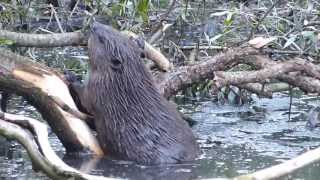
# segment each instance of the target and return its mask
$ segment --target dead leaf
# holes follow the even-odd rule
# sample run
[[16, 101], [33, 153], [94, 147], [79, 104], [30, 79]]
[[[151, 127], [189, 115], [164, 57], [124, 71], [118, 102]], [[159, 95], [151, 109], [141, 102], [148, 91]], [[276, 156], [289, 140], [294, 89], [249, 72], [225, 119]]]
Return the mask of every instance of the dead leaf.
[[277, 37], [264, 38], [262, 37], [257, 37], [255, 38], [250, 40], [249, 43], [251, 46], [258, 49], [261, 48], [275, 40], [277, 40]]

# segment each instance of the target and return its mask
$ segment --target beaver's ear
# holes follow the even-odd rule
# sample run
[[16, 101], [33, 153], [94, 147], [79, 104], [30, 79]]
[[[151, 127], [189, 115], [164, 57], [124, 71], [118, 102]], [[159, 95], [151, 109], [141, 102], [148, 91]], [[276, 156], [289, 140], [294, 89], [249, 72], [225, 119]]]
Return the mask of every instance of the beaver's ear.
[[122, 64], [122, 61], [118, 58], [112, 57], [111, 60], [110, 59], [112, 69], [116, 70], [121, 68]]

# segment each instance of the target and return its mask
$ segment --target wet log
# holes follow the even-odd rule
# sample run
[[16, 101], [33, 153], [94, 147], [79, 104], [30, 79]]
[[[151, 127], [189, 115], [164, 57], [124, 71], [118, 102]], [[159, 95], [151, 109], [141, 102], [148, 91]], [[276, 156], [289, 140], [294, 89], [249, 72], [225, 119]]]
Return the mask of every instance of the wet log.
[[[291, 60], [291, 62], [283, 62], [284, 63], [295, 63], [301, 66], [302, 70], [299, 72], [292, 72], [285, 74], [281, 74], [276, 78], [280, 81], [285, 82], [293, 86], [294, 87], [298, 87], [303, 91], [307, 93], [320, 93], [320, 70], [319, 66], [302, 59], [298, 58]], [[266, 57], [262, 56], [252, 56], [245, 59], [241, 59], [242, 63], [245, 63], [250, 65], [258, 69], [267, 68], [271, 68], [282, 62], [279, 62], [274, 61]]]
[[[224, 86], [233, 85], [243, 88], [266, 97], [272, 97], [272, 91], [287, 90], [287, 88], [273, 88], [266, 90], [270, 92], [263, 92], [263, 86], [259, 84], [261, 91], [258, 90], [257, 84], [253, 87], [252, 83], [264, 83], [269, 80], [276, 79], [281, 82], [283, 82], [299, 88], [307, 93], [320, 93], [320, 69], [317, 65], [300, 58], [296, 58], [283, 62], [275, 61], [262, 54], [259, 50], [251, 48], [243, 48], [231, 48], [199, 63], [175, 68], [172, 72], [158, 74], [156, 78], [160, 90], [167, 98], [186, 88], [191, 86], [192, 84], [202, 82], [207, 79], [214, 79], [216, 88], [220, 88]], [[251, 71], [224, 72], [239, 64], [247, 64], [258, 70]]]
[[247, 71], [227, 72], [219, 71], [215, 72], [215, 76], [214, 80], [217, 87], [220, 88], [227, 85], [238, 85], [257, 82], [262, 82], [268, 79], [276, 78], [282, 75], [286, 74], [290, 72], [302, 71], [305, 67], [300, 63], [288, 61], [289, 62], [278, 63], [274, 64], [274, 65], [267, 68], [263, 68], [259, 70], [255, 71]]
[[[5, 39], [13, 41], [15, 46], [32, 47], [55, 47], [70, 46], [87, 45], [87, 37], [84, 33], [80, 32], [57, 33], [47, 34], [40, 34], [22, 33], [18, 33], [4, 30], [0, 30], [0, 39]], [[161, 70], [165, 71], [169, 71], [171, 67], [169, 60], [159, 51], [154, 48], [149, 44], [145, 40], [143, 49], [146, 57], [154, 62]], [[134, 38], [138, 38], [138, 36], [132, 32], [124, 31], [123, 34]]]
[[33, 47], [51, 47], [70, 46], [74, 46], [82, 45], [86, 44], [86, 38], [84, 34], [80, 32], [59, 33], [47, 34], [40, 34], [18, 33], [4, 30], [0, 30], [0, 38], [3, 39], [11, 40], [16, 46]]
[[260, 170], [257, 171], [251, 174], [239, 176], [232, 179], [239, 180], [266, 180], [279, 179], [279, 178], [290, 174], [296, 171], [297, 170], [307, 166], [320, 160], [320, 148], [315, 148], [317, 149], [310, 150], [290, 160], [286, 161], [285, 162], [271, 167]]
[[0, 113], [0, 135], [10, 139], [13, 139], [19, 142], [26, 149], [33, 164], [37, 168], [41, 170], [50, 177], [54, 179], [81, 179], [104, 180], [115, 180], [118, 178], [108, 178], [100, 176], [96, 176], [83, 173], [69, 166], [63, 162], [53, 150], [49, 143], [48, 136], [47, 126], [43, 123], [37, 120], [30, 118], [12, 114], [4, 113]]
[[[0, 89], [9, 92], [15, 93], [24, 97], [34, 106], [35, 106], [42, 116], [48, 123], [68, 152], [79, 152], [90, 151], [98, 155], [102, 155], [103, 153], [94, 135], [86, 123], [71, 112], [77, 111], [77, 108], [69, 92], [67, 85], [62, 76], [56, 71], [33, 61], [27, 58], [19, 56], [9, 51], [0, 48]], [[55, 99], [59, 99], [75, 111], [67, 111], [63, 109]]]
[[214, 79], [214, 71], [219, 71], [226, 70], [235, 65], [238, 64], [240, 58], [244, 58], [261, 53], [257, 50], [252, 48], [231, 48], [228, 50], [220, 53], [215, 56], [201, 62], [197, 64], [179, 67], [175, 68], [172, 72], [159, 74], [156, 78], [157, 84], [159, 84], [159, 88], [163, 95], [167, 98], [186, 88], [191, 86], [192, 84], [202, 82], [207, 79]]

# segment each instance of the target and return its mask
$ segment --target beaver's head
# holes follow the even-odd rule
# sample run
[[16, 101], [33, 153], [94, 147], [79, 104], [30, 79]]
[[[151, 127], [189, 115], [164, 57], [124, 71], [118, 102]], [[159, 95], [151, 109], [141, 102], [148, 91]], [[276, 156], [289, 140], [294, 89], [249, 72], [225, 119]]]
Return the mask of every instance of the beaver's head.
[[90, 65], [92, 69], [97, 69], [97, 70], [120, 73], [125, 71], [129, 68], [133, 68], [132, 66], [142, 66], [141, 59], [140, 55], [142, 50], [131, 40], [125, 37], [117, 31], [111, 27], [95, 22], [91, 27], [91, 31], [89, 39], [89, 46], [88, 44], [89, 49]]

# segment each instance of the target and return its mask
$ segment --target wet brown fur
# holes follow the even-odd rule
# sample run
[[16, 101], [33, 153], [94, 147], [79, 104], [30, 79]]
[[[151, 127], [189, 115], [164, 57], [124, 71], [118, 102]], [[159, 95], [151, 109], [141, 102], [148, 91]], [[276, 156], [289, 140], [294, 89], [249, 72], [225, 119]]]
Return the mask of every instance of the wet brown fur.
[[198, 152], [198, 146], [191, 130], [186, 122], [181, 118], [176, 109], [160, 94], [155, 86], [150, 74], [143, 64], [140, 56], [141, 52], [137, 45], [132, 41], [123, 36], [118, 32], [107, 26], [98, 23], [94, 23], [91, 28], [91, 34], [89, 40], [89, 78], [81, 93], [81, 101], [83, 106], [94, 116], [98, 139], [103, 149], [107, 155], [120, 159], [133, 161], [142, 164], [176, 163], [194, 160]]

